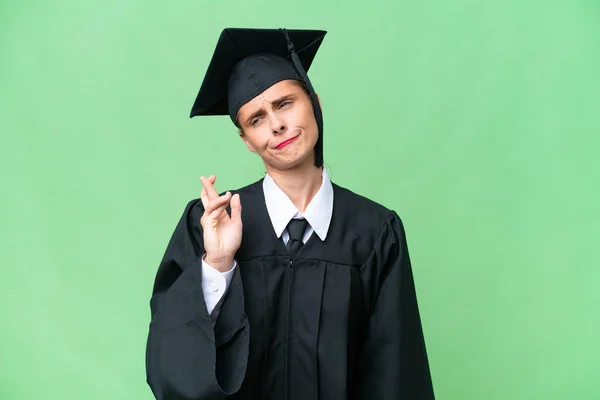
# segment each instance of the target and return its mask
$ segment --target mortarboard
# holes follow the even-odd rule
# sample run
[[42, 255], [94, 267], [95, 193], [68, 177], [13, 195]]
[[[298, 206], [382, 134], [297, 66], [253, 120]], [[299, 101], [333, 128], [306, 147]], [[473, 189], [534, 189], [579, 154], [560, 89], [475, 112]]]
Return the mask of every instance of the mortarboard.
[[206, 115], [230, 115], [232, 121], [236, 122], [237, 113], [244, 104], [274, 84], [283, 80], [292, 79], [304, 82], [309, 91], [320, 136], [315, 147], [316, 154], [315, 165], [319, 167], [323, 165], [323, 123], [321, 110], [313, 87], [306, 73], [310, 67], [327, 31], [317, 30], [256, 29], [227, 28], [222, 31], [212, 58], [191, 111], [190, 117]]

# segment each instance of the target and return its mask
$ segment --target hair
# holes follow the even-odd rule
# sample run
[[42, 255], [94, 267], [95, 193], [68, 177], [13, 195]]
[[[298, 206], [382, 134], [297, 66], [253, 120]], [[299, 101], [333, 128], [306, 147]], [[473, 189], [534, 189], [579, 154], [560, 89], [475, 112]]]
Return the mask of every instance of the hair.
[[[308, 86], [305, 82], [297, 80], [292, 80], [292, 84], [293, 84], [302, 88], [305, 93], [309, 98], [310, 100], [310, 92], [308, 88]], [[238, 130], [238, 134], [244, 134], [243, 130], [236, 116], [236, 121], [235, 119], [234, 124]]]

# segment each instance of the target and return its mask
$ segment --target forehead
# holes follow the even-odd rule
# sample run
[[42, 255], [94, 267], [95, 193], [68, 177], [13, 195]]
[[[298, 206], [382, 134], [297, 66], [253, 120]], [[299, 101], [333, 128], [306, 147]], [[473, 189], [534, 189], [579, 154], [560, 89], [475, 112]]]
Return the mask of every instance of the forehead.
[[284, 80], [274, 84], [246, 103], [239, 109], [238, 116], [240, 118], [245, 114], [252, 112], [265, 106], [265, 103], [271, 103], [285, 96], [296, 94], [303, 90], [298, 82], [291, 80]]

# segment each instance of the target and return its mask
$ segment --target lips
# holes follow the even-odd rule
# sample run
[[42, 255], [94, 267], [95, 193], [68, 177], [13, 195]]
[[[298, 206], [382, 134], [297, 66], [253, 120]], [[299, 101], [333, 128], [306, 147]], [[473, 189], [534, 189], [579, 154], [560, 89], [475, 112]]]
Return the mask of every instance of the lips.
[[291, 143], [297, 139], [299, 135], [298, 135], [294, 137], [284, 141], [275, 147], [277, 149], [281, 149], [287, 145]]

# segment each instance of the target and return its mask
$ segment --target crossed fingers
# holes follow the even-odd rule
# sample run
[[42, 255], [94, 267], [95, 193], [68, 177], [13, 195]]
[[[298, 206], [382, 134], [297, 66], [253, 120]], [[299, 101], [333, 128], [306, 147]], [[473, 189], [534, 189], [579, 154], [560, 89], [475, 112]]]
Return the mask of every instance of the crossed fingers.
[[205, 210], [205, 215], [212, 219], [219, 217], [226, 208], [231, 198], [231, 193], [228, 192], [221, 196], [218, 195], [213, 185], [216, 180], [216, 176], [212, 175], [207, 178], [203, 176], [200, 179], [203, 186], [200, 197]]

